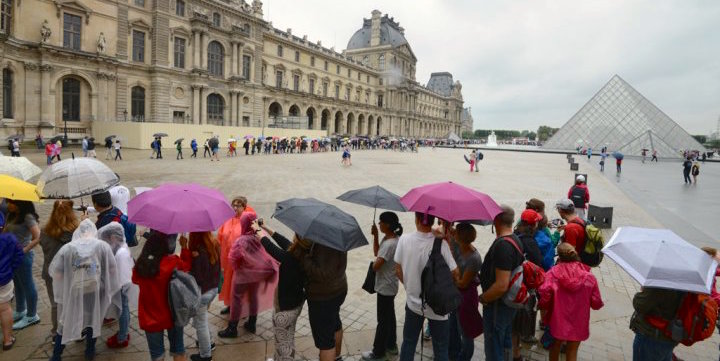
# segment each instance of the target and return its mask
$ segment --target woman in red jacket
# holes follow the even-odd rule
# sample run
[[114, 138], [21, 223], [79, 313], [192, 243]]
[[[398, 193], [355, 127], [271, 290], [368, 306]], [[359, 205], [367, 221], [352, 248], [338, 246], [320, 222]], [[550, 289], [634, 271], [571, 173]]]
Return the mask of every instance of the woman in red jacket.
[[190, 264], [183, 262], [179, 256], [170, 253], [169, 249], [168, 236], [158, 232], [153, 232], [145, 244], [133, 270], [132, 282], [139, 286], [138, 315], [140, 329], [145, 331], [149, 349], [152, 360], [163, 360], [165, 352], [163, 336], [165, 330], [167, 330], [170, 347], [170, 352], [173, 356], [174, 361], [185, 361], [185, 353], [182, 328], [175, 327], [168, 301], [169, 282], [174, 269], [182, 270], [187, 272], [190, 268]]

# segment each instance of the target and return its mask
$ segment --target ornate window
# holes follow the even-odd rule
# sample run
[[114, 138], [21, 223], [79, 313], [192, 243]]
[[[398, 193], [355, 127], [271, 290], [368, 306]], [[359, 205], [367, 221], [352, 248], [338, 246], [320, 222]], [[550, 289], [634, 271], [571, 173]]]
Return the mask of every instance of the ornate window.
[[278, 70], [277, 72], [276, 70], [276, 86], [278, 89], [282, 88], [283, 84], [283, 72]]
[[349, 67], [347, 70], [347, 74], [348, 78], [351, 78], [351, 70]]
[[299, 51], [295, 51], [295, 62], [300, 62], [300, 53]]
[[224, 48], [220, 43], [216, 41], [212, 41], [208, 46], [208, 71], [211, 75], [218, 76], [223, 76], [224, 72]]
[[328, 96], [328, 84], [329, 83], [325, 82], [323, 84], [323, 96], [326, 97]]
[[213, 25], [217, 27], [220, 27], [221, 25], [221, 15], [218, 13], [213, 13]]
[[132, 51], [133, 61], [140, 62], [144, 62], [145, 44], [145, 33], [141, 31], [133, 30], [133, 49]]
[[176, 0], [176, 6], [175, 11], [176, 9], [176, 15], [179, 16], [184, 17], [185, 15], [185, 2], [182, 0]]
[[377, 106], [379, 107], [383, 107], [383, 95], [378, 95], [377, 98]]
[[145, 89], [140, 86], [134, 86], [131, 90], [131, 111], [132, 121], [139, 122], [143, 122], [145, 114]]
[[283, 49], [282, 45], [278, 45], [277, 48], [277, 56], [282, 57], [283, 55]]
[[134, 2], [135, 6], [142, 7], [144, 8], [145, 6], [145, 0], [134, 0]]
[[293, 90], [297, 92], [299, 91], [300, 77], [299, 75], [293, 75]]
[[383, 54], [382, 53], [379, 57], [378, 62], [378, 66], [379, 70], [385, 70], [385, 55]]
[[250, 77], [251, 61], [251, 57], [247, 55], [243, 55], [243, 62], [242, 75], [245, 80], [249, 79]]
[[336, 65], [336, 74], [340, 74], [341, 67], [339, 66], [341, 65]]
[[224, 120], [224, 115], [223, 117], [224, 109], [224, 100], [220, 95], [216, 94], [210, 94], [207, 98], [207, 110], [208, 122], [211, 124], [222, 125]]
[[184, 38], [176, 37], [174, 39], [174, 66], [177, 68], [185, 68], [185, 63], [186, 41]]
[[328, 61], [325, 61], [324, 64], [324, 70], [327, 71], [328, 71], [329, 64], [328, 66]]
[[63, 79], [62, 90], [62, 120], [67, 121], [80, 121], [80, 81], [75, 78], [69, 77]]
[[64, 13], [63, 16], [63, 27], [64, 31], [63, 36], [63, 47], [75, 50], [80, 50], [81, 46], [81, 30], [82, 26], [81, 24], [82, 20], [80, 16]]
[[12, 0], [2, 0], [0, 8], [0, 31], [6, 34], [10, 33], [11, 22], [12, 18], [12, 9], [13, 5]]
[[340, 87], [341, 86], [337, 85], [335, 87], [335, 98], [338, 99], [339, 99], [340, 91]]
[[311, 56], [310, 60], [310, 64], [313, 68], [315, 65], [315, 57], [313, 56]]
[[13, 73], [11, 70], [6, 68], [7, 69], [3, 69], [2, 85], [3, 95], [3, 118], [13, 118]]
[[313, 78], [309, 79], [309, 84], [308, 91], [310, 94], [314, 94], [315, 83], [315, 79], [311, 79]]

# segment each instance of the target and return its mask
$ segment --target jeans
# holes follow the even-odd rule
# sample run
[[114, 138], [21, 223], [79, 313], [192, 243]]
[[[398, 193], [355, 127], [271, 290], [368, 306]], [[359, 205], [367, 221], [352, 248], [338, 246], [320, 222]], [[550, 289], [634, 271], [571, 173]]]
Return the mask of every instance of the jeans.
[[484, 345], [485, 357], [486, 361], [505, 361], [512, 359], [512, 326], [516, 310], [504, 305], [500, 299], [490, 304], [483, 306]]
[[[164, 331], [158, 332], [146, 332], [146, 337], [150, 354], [152, 360], [162, 359], [165, 353], [164, 340]], [[185, 353], [183, 334], [183, 329], [179, 327], [175, 327], [167, 330], [170, 347], [170, 353], [174, 355], [184, 355]]]
[[460, 320], [456, 311], [449, 314], [449, 343], [448, 350], [450, 358], [451, 359], [459, 361], [471, 361], [474, 351], [474, 339], [465, 336], [464, 332], [460, 323]]
[[197, 311], [196, 315], [193, 319], [193, 327], [195, 328], [199, 345], [199, 353], [202, 358], [211, 357], [211, 334], [208, 321], [208, 308], [217, 294], [217, 288], [214, 288], [202, 294], [200, 301], [200, 306]]
[[15, 286], [16, 310], [18, 312], [22, 312], [27, 311], [26, 316], [28, 317], [32, 317], [36, 316], [37, 310], [37, 301], [38, 297], [32, 273], [32, 269], [34, 256], [34, 252], [32, 250], [26, 253], [17, 269], [14, 271], [13, 279]]
[[128, 330], [130, 317], [130, 313], [128, 303], [128, 298], [127, 293], [130, 286], [131, 285], [127, 285], [121, 289], [121, 298], [122, 308], [118, 320], [119, 328], [117, 334], [117, 342], [121, 343], [126, 341], [128, 337]]
[[[419, 337], [423, 327], [424, 317], [415, 313], [406, 306], [405, 311], [405, 323], [403, 329], [403, 342], [401, 348], [399, 359], [401, 361], [413, 361], [415, 352]], [[433, 348], [433, 361], [448, 361], [449, 320], [429, 320], [429, 324]]]
[[633, 343], [633, 361], [672, 361], [673, 350], [677, 345], [677, 343], [670, 341], [661, 340], [648, 336], [642, 334], [636, 333]]
[[690, 177], [690, 172], [689, 170], [685, 171], [685, 170], [683, 171], [684, 179], [685, 183], [692, 183], [692, 181]]
[[[92, 328], [88, 327], [83, 330], [82, 334], [86, 344], [84, 355], [85, 355], [86, 359], [91, 359], [95, 356], [96, 352], [96, 348], [95, 347], [97, 338], [93, 338], [93, 332]], [[61, 361], [61, 356], [66, 346], [62, 344], [62, 335], [57, 333], [54, 337], [53, 352], [50, 361]]]
[[384, 296], [377, 292], [377, 318], [378, 322], [375, 335], [372, 352], [379, 357], [383, 357], [389, 348], [393, 349], [397, 347], [397, 334], [396, 317], [394, 307], [394, 303], [395, 295], [389, 296]]
[[55, 336], [57, 329], [58, 325], [57, 316], [57, 308], [58, 306], [54, 299], [54, 296], [52, 282], [52, 278], [48, 279], [44, 279], [49, 300], [51, 307], [51, 320], [52, 326], [51, 331], [51, 335]]
[[117, 160], [119, 158], [121, 161], [122, 159], [121, 153], [119, 149], [116, 149], [116, 154], [114, 160]]

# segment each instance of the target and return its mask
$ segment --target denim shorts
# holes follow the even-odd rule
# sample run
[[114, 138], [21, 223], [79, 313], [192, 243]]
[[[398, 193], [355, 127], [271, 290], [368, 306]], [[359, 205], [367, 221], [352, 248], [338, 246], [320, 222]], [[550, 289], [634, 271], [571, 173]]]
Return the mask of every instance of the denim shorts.
[[[164, 338], [164, 331], [158, 332], [146, 332], [146, 337], [150, 354], [152, 360], [160, 359], [164, 357], [165, 353]], [[183, 329], [176, 327], [167, 330], [169, 343], [170, 343], [170, 353], [173, 355], [184, 355], [185, 353], [183, 334]]]

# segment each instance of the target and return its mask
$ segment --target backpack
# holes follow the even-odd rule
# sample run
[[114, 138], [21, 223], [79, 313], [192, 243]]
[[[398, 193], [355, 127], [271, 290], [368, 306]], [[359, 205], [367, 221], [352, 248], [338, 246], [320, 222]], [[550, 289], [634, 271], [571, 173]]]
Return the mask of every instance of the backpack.
[[478, 152], [477, 155], [477, 159], [479, 160], [483, 160], [484, 156], [482, 152]]
[[506, 305], [513, 308], [525, 308], [532, 293], [544, 283], [545, 277], [545, 273], [543, 269], [533, 263], [526, 260], [524, 253], [519, 247], [513, 238], [509, 237], [504, 237], [523, 257], [523, 261], [521, 265], [517, 267], [512, 271], [508, 290], [503, 296], [503, 300]]
[[179, 271], [175, 269], [170, 279], [168, 297], [174, 324], [177, 327], [183, 327], [187, 325], [191, 318], [195, 317], [200, 306], [201, 291], [196, 281], [193, 276], [185, 272]]
[[440, 316], [444, 316], [457, 309], [461, 302], [462, 297], [454, 282], [451, 272], [441, 253], [442, 239], [436, 238], [433, 243], [433, 247], [428, 260], [421, 274], [421, 290], [420, 297], [423, 303], [424, 308], [426, 304], [431, 308], [434, 313]]
[[150, 146], [152, 150], [156, 149], [156, 142], [154, 141], [152, 141]]
[[693, 165], [692, 168], [691, 172], [693, 176], [695, 176], [699, 175], [699, 166], [695, 165]]
[[111, 217], [110, 222], [103, 222], [106, 224], [114, 221], [119, 223], [123, 226], [125, 237], [126, 242], [129, 247], [133, 247], [138, 245], [138, 241], [136, 235], [137, 230], [135, 224], [129, 221], [127, 215], [123, 214], [118, 208], [117, 213], [109, 212], [103, 216], [103, 220], [108, 217]]
[[667, 320], [657, 316], [646, 316], [646, 319], [649, 324], [663, 332], [669, 338], [686, 346], [690, 346], [696, 342], [704, 340], [713, 335], [718, 316], [718, 304], [708, 295], [688, 292], [682, 299], [675, 316], [672, 320]]
[[93, 293], [98, 291], [100, 289], [101, 281], [100, 282], [101, 268], [100, 263], [95, 254], [93, 253], [86, 256], [81, 256], [79, 252], [75, 248], [72, 255], [72, 271], [73, 275], [72, 280], [72, 288], [77, 290], [83, 294]]
[[[584, 223], [585, 237], [585, 244], [584, 248], [579, 255], [582, 263], [591, 267], [597, 267], [602, 262], [604, 254], [601, 251], [605, 244], [605, 239], [601, 230], [588, 221]], [[584, 225], [579, 222], [573, 222], [582, 226]]]
[[570, 200], [571, 199], [576, 209], [577, 208], [584, 208], [585, 206], [585, 198], [587, 190], [583, 188], [576, 186], [572, 186], [571, 196]]

